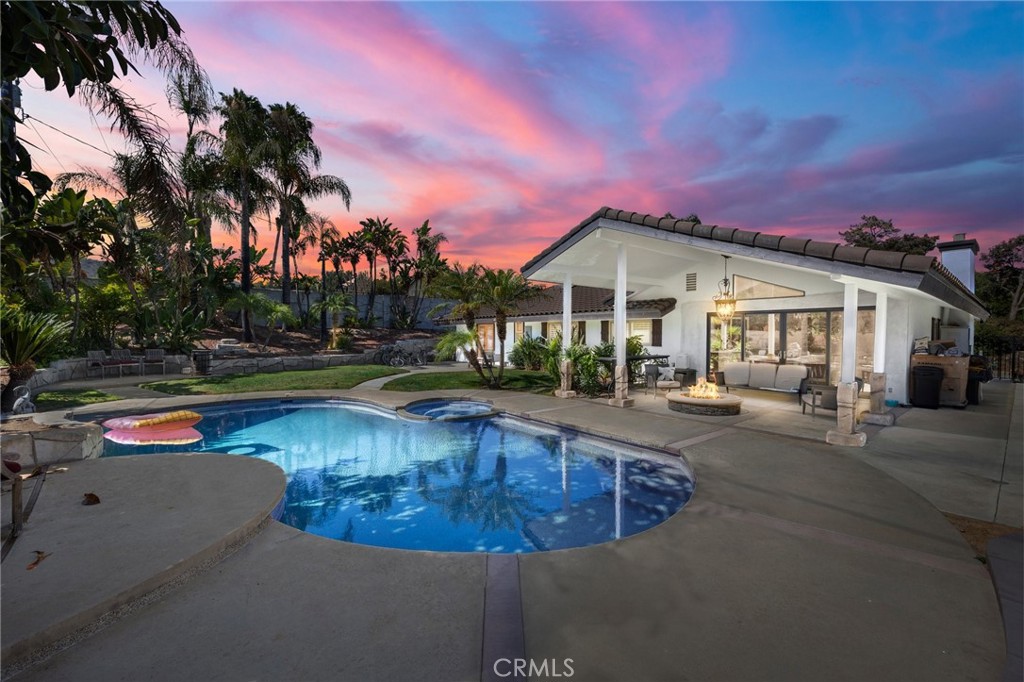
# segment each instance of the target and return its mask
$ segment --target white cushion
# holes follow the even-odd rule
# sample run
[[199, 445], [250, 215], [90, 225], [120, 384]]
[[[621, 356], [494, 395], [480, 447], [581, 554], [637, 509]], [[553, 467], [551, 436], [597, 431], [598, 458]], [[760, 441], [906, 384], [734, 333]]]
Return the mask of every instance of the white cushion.
[[808, 367], [801, 365], [792, 365], [780, 365], [777, 371], [774, 388], [781, 390], [794, 391], [798, 390], [801, 380], [807, 376]]
[[740, 386], [747, 385], [749, 381], [750, 371], [750, 363], [746, 362], [727, 362], [724, 366], [725, 384], [732, 386]]
[[674, 367], [660, 367], [659, 370], [659, 380], [672, 381], [674, 378]]
[[749, 386], [753, 388], [774, 388], [776, 379], [776, 365], [762, 362], [763, 363], [753, 363], [750, 367]]
[[656, 382], [656, 387], [659, 389], [676, 389], [681, 387], [681, 384], [679, 382], [672, 380], [660, 380]]

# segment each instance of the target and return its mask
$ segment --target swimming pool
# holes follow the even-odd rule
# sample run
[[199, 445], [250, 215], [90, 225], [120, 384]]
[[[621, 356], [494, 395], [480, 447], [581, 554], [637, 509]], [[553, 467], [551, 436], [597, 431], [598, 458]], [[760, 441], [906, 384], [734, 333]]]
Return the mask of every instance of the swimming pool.
[[281, 521], [299, 529], [328, 538], [376, 546], [420, 550], [478, 552], [530, 552], [593, 545], [638, 533], [662, 522], [683, 507], [693, 493], [693, 472], [678, 458], [502, 415], [465, 420], [417, 420], [400, 418], [395, 411], [352, 401], [276, 401], [232, 404], [196, 410], [204, 416], [197, 426], [204, 440], [189, 446], [128, 446], [105, 441], [104, 456], [178, 451], [217, 452], [259, 457], [281, 466], [288, 479]]

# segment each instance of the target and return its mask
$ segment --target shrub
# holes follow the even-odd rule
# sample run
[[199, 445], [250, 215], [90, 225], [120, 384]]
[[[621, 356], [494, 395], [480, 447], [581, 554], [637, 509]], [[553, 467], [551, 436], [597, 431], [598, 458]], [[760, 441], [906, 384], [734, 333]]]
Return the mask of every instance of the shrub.
[[511, 363], [516, 369], [539, 370], [544, 366], [546, 358], [547, 348], [542, 340], [531, 337], [521, 337], [514, 345], [509, 357]]

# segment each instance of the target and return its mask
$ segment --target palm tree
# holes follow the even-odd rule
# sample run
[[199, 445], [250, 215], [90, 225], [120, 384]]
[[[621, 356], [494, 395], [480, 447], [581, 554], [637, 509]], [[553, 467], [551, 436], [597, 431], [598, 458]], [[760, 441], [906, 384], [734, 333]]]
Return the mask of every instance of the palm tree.
[[282, 271], [281, 279], [283, 304], [290, 304], [291, 268], [288, 259], [295, 212], [296, 200], [324, 197], [331, 194], [340, 194], [348, 210], [351, 202], [351, 193], [346, 183], [341, 178], [331, 175], [314, 175], [313, 171], [319, 168], [321, 161], [321, 151], [312, 138], [313, 122], [292, 103], [271, 105], [267, 122], [271, 182], [274, 196], [279, 208], [279, 225], [281, 233]]
[[414, 233], [416, 244], [416, 256], [413, 266], [410, 287], [413, 297], [410, 313], [411, 319], [414, 325], [419, 319], [421, 305], [429, 287], [439, 276], [447, 270], [447, 261], [440, 256], [440, 244], [447, 241], [447, 237], [443, 233], [432, 234], [428, 219]]
[[368, 324], [372, 315], [376, 295], [377, 275], [377, 261], [381, 254], [382, 249], [387, 238], [386, 233], [390, 226], [386, 218], [382, 220], [379, 216], [372, 219], [361, 220], [360, 240], [363, 248], [362, 254], [366, 259], [368, 266], [368, 274], [370, 285], [366, 314], [364, 322]]
[[482, 299], [484, 304], [492, 309], [495, 317], [496, 334], [499, 341], [499, 368], [497, 383], [500, 387], [505, 367], [505, 355], [504, 350], [507, 333], [507, 317], [518, 312], [520, 304], [541, 294], [543, 290], [527, 281], [521, 274], [510, 269], [493, 270], [488, 268], [483, 271]]
[[[241, 293], [248, 295], [251, 291], [252, 278], [251, 253], [251, 214], [255, 202], [253, 190], [262, 184], [258, 171], [265, 166], [267, 157], [266, 124], [268, 113], [257, 97], [248, 95], [237, 88], [229, 95], [221, 93], [221, 103], [216, 108], [217, 113], [224, 118], [220, 128], [221, 137], [221, 153], [225, 169], [228, 191], [238, 203], [241, 238]], [[247, 312], [243, 310], [242, 321], [244, 341], [249, 342], [253, 340], [251, 321]]]
[[[322, 301], [326, 300], [327, 295], [326, 286], [326, 264], [340, 235], [334, 223], [328, 218], [317, 212], [309, 212], [308, 229], [305, 241], [309, 246], [319, 246], [318, 260], [321, 264], [320, 296]], [[327, 329], [327, 310], [323, 309], [320, 315], [320, 342], [326, 341]]]
[[[352, 299], [354, 304], [358, 309], [358, 286], [357, 267], [365, 251], [365, 246], [363, 242], [364, 234], [360, 231], [350, 233], [340, 240], [338, 247], [338, 256], [348, 262], [352, 270], [352, 284], [353, 290]], [[358, 311], [355, 316], [358, 318]]]
[[[475, 263], [467, 267], [458, 263], [439, 278], [435, 289], [438, 296], [455, 302], [447, 311], [447, 317], [461, 318], [472, 337], [472, 345], [465, 344], [465, 337], [456, 337], [457, 332], [451, 332], [452, 338], [446, 342], [465, 348], [467, 359], [470, 365], [478, 374], [485, 383], [491, 383], [481, 364], [481, 357], [486, 363], [486, 357], [476, 329], [476, 315], [483, 304], [483, 300], [481, 266]], [[439, 304], [427, 314], [432, 317], [448, 306], [448, 304]], [[488, 374], [492, 373], [488, 362]]]

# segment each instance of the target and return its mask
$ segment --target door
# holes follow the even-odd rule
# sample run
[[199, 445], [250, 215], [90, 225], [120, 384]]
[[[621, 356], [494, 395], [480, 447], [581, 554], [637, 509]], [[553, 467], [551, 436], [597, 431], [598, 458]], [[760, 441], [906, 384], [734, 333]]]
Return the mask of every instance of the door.
[[826, 381], [828, 364], [827, 356], [828, 344], [828, 313], [824, 311], [799, 311], [785, 314], [785, 363], [790, 364], [800, 364], [808, 367], [808, 375], [813, 381], [822, 382]]

